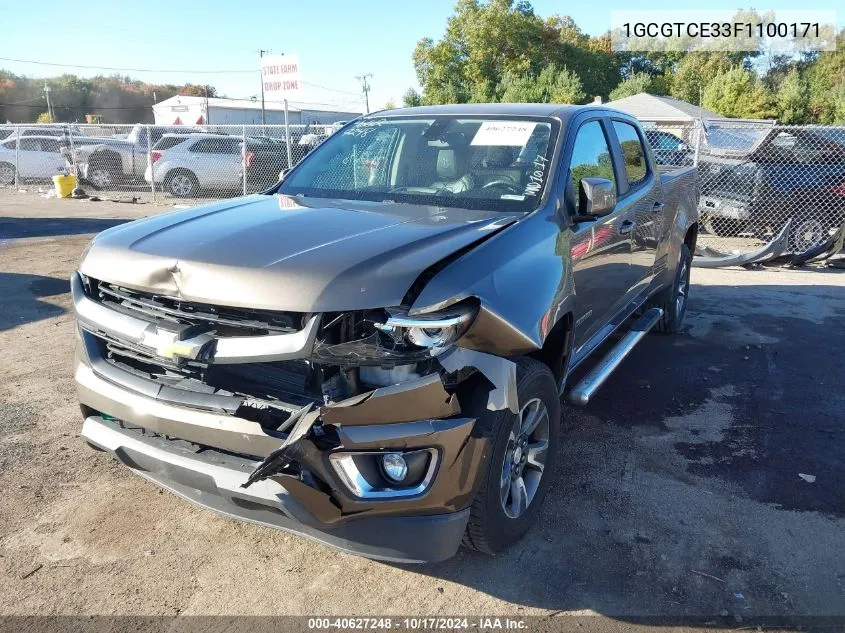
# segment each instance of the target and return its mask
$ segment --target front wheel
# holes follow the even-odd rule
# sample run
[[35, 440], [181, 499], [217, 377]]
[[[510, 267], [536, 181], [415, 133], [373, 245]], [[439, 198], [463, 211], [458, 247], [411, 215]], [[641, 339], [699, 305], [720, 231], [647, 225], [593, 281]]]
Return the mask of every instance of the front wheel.
[[492, 451], [485, 475], [472, 506], [469, 520], [464, 538], [464, 545], [481, 552], [492, 554], [503, 550], [521, 538], [534, 522], [554, 473], [559, 435], [561, 410], [558, 392], [553, 374], [545, 364], [530, 358], [521, 358], [517, 364], [517, 391], [519, 414], [514, 414], [510, 411], [486, 412], [478, 421], [479, 427], [491, 435]]
[[186, 170], [179, 170], [168, 176], [166, 183], [167, 190], [174, 196], [179, 197], [193, 197], [199, 192], [199, 182], [194, 174]]

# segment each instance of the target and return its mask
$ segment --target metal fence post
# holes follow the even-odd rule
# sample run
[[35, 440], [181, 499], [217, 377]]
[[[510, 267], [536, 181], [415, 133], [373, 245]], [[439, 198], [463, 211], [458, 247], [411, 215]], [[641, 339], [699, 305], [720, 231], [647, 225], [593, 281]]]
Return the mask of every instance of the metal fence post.
[[292, 159], [290, 143], [290, 136], [288, 114], [288, 100], [284, 98], [284, 110], [285, 132], [287, 159], [288, 164], [287, 167], [289, 170], [292, 166]]
[[14, 185], [16, 189], [20, 186], [19, 175], [19, 155], [20, 141], [21, 135], [20, 126], [15, 126], [15, 135], [16, 139], [15, 148], [15, 164]]
[[243, 195], [246, 196], [247, 194], [247, 171], [248, 167], [247, 152], [246, 127], [244, 124], [242, 127], [242, 153], [243, 175]]
[[703, 131], [703, 120], [699, 118], [695, 120], [695, 143], [694, 162], [694, 166], [698, 166], [701, 140], [701, 138]]
[[154, 163], [152, 159], [151, 129], [149, 123], [144, 127], [146, 127], [148, 163], [150, 166], [150, 172], [151, 186], [152, 200], [155, 204], [156, 199], [154, 169]]

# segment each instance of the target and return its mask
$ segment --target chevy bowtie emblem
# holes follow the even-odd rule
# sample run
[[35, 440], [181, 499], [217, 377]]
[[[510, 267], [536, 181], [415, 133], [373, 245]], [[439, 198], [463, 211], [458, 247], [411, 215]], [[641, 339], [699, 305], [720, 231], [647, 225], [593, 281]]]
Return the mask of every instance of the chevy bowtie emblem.
[[215, 338], [196, 326], [185, 325], [181, 327], [174, 324], [179, 330], [171, 330], [151, 323], [142, 336], [142, 344], [155, 350], [157, 355], [170, 360], [181, 358], [195, 360], [203, 355], [203, 350], [210, 348]]

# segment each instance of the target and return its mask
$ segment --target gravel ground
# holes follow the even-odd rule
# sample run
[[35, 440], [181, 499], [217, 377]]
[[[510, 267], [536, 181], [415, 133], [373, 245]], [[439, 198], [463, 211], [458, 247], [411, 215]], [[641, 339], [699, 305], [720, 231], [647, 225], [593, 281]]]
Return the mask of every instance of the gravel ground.
[[845, 615], [845, 431], [843, 427], [842, 354], [845, 349], [845, 273], [833, 270], [695, 270], [685, 331], [676, 337], [649, 335], [585, 410], [564, 409], [567, 427], [558, 478], [542, 510], [541, 521], [518, 546], [495, 559], [464, 550], [445, 564], [401, 567], [346, 555], [295, 536], [236, 522], [191, 506], [134, 476], [103, 454], [92, 451], [77, 438], [81, 422], [71, 375], [73, 327], [67, 281], [91, 235], [120, 221], [166, 210], [156, 206], [44, 199], [30, 194], [0, 193], [0, 614], [153, 615], [194, 614], [425, 614], [591, 616], [587, 630], [602, 630], [646, 616], [703, 616], [712, 629], [744, 627], [766, 616]]

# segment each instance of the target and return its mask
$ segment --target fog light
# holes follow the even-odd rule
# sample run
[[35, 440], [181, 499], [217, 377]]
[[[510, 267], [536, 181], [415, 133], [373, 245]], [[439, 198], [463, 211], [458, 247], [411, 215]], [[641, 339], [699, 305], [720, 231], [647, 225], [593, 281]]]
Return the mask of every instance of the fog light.
[[404, 480], [408, 472], [408, 466], [406, 460], [401, 454], [393, 453], [389, 453], [382, 456], [382, 467], [386, 476], [392, 481], [397, 483]]

